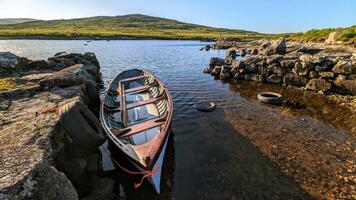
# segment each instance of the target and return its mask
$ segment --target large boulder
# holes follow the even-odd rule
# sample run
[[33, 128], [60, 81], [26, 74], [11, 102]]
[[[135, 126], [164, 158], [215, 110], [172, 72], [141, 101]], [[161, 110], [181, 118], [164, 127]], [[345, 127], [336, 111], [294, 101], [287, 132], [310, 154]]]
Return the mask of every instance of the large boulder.
[[339, 74], [350, 74], [356, 69], [353, 69], [351, 61], [347, 60], [341, 60], [336, 63], [336, 64], [332, 69], [333, 72]]
[[281, 54], [285, 54], [286, 52], [286, 42], [284, 38], [281, 38], [277, 40], [272, 42], [268, 47], [263, 50], [263, 54], [266, 55]]
[[9, 52], [0, 52], [0, 71], [7, 72], [15, 70], [19, 67], [19, 59], [16, 55]]
[[212, 70], [215, 66], [220, 66], [225, 64], [225, 63], [224, 59], [216, 57], [213, 57], [210, 59], [209, 66]]
[[307, 85], [306, 84], [306, 89], [309, 90], [315, 91], [318, 92], [320, 91], [325, 92], [329, 90], [330, 89], [331, 89], [332, 84], [323, 79], [319, 79], [315, 78], [316, 79], [310, 79]]

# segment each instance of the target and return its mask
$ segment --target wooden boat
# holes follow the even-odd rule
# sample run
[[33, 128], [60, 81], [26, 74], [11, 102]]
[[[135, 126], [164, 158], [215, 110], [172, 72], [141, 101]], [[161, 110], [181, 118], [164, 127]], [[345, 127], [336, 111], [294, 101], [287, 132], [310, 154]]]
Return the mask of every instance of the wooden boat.
[[156, 78], [150, 73], [144, 70], [137, 69], [133, 69], [122, 72], [115, 77], [109, 85], [102, 100], [100, 112], [100, 118], [107, 136], [128, 158], [143, 174], [150, 182], [158, 194], [160, 190], [161, 169], [168, 139], [170, 132], [170, 126], [172, 118], [173, 108], [173, 103], [172, 98], [161, 81]]

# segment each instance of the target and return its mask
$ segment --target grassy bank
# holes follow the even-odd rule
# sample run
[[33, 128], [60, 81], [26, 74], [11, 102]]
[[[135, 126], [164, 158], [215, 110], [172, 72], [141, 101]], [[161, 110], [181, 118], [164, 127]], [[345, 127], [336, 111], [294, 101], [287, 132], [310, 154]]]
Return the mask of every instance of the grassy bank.
[[4, 91], [16, 88], [18, 87], [18, 83], [12, 78], [0, 78], [0, 91]]
[[17, 24], [5, 25], [0, 25], [0, 37], [28, 37], [35, 36], [58, 37], [118, 37], [141, 38], [170, 39], [202, 39], [213, 40], [218, 39], [221, 37], [233, 40], [251, 40], [260, 39], [266, 37], [267, 35], [249, 31], [218, 28], [216, 28], [181, 22], [163, 18], [140, 15], [126, 15], [122, 16], [116, 16], [112, 17], [104, 16], [85, 18], [65, 20], [34, 21]]
[[274, 35], [272, 38], [284, 37], [288, 40], [292, 40], [296, 41], [303, 40], [307, 42], [323, 42], [328, 38], [329, 34], [336, 31], [338, 34], [336, 38], [337, 41], [341, 41], [345, 44], [351, 44], [356, 45], [356, 26], [352, 26], [352, 27], [343, 28], [339, 28], [319, 29], [321, 30], [316, 29], [310, 30], [304, 33], [290, 33]]

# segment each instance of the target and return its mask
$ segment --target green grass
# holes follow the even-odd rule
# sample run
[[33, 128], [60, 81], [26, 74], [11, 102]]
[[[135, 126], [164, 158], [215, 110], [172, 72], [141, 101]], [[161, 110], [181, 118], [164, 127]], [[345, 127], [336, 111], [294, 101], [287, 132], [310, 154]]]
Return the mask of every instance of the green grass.
[[272, 38], [284, 37], [288, 40], [292, 40], [296, 41], [303, 40], [309, 42], [323, 42], [328, 38], [329, 34], [336, 31], [340, 33], [337, 37], [336, 40], [338, 41], [342, 41], [346, 44], [356, 45], [356, 26], [352, 26], [352, 27], [343, 28], [323, 29], [317, 30], [319, 29], [313, 29], [308, 31], [304, 33], [290, 33], [274, 35]]
[[16, 88], [18, 87], [18, 83], [12, 78], [0, 78], [0, 91], [5, 91]]
[[0, 36], [5, 37], [26, 37], [37, 36], [60, 37], [120, 37], [141, 38], [170, 39], [204, 39], [215, 40], [220, 38], [220, 37], [231, 40], [249, 40], [260, 39], [268, 36], [268, 35], [250, 31], [216, 28], [181, 22], [168, 19], [135, 14], [135, 15], [114, 16], [114, 17], [103, 16], [95, 17], [64, 20], [35, 21], [8, 25], [0, 25]]

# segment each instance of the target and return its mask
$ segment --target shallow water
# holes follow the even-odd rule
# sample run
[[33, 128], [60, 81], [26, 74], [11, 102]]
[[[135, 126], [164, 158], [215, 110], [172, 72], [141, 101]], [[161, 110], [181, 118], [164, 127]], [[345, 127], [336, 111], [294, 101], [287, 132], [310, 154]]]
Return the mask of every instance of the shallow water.
[[[260, 149], [235, 129], [229, 120], [232, 116], [230, 111], [238, 112], [241, 107], [244, 112], [250, 108], [256, 113], [256, 107], [270, 107], [276, 113], [287, 113], [298, 118], [308, 116], [317, 123], [344, 128], [340, 113], [349, 114], [345, 110], [329, 103], [322, 98], [311, 101], [304, 99], [293, 90], [247, 82], [234, 84], [223, 83], [219, 80], [215, 80], [210, 76], [202, 73], [202, 67], [207, 66], [211, 56], [225, 57], [225, 51], [199, 51], [200, 47], [206, 44], [198, 41], [94, 41], [84, 46], [85, 41], [71, 40], [62, 41], [58, 40], [0, 40], [0, 51], [10, 51], [18, 55], [28, 57], [32, 59], [45, 59], [60, 51], [75, 52], [81, 53], [90, 51], [95, 53], [100, 63], [104, 81], [108, 81], [123, 70], [134, 68], [143, 68], [152, 72], [164, 82], [172, 95], [174, 102], [174, 115], [172, 127], [172, 135], [165, 162], [163, 178], [161, 185], [163, 194], [156, 196], [148, 184], [137, 190], [133, 189], [131, 177], [122, 173], [110, 172], [112, 176], [118, 177], [118, 182], [122, 185], [128, 199], [164, 199], [173, 197], [177, 199], [240, 199], [266, 199], [277, 198], [284, 199], [297, 198], [311, 198], [308, 194], [288, 176], [284, 175], [278, 167], [262, 153]], [[268, 90], [281, 92], [291, 97], [297, 96], [302, 105], [303, 109], [285, 107], [281, 108], [266, 105], [262, 105], [256, 101], [257, 91]], [[193, 108], [194, 103], [204, 101], [214, 101], [218, 108], [212, 113], [205, 113], [197, 111]], [[273, 122], [265, 126], [277, 126], [278, 122]], [[320, 109], [326, 113], [319, 113]]]

